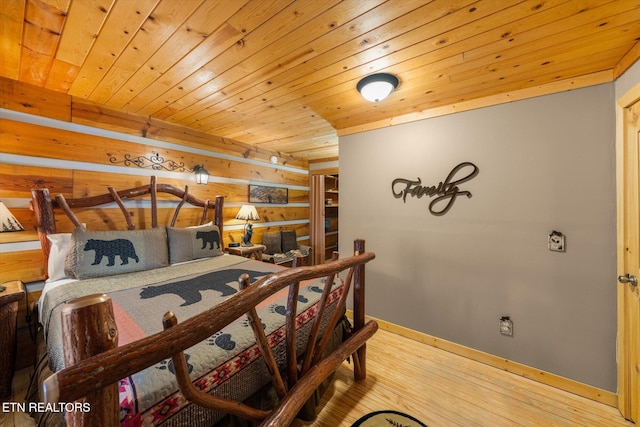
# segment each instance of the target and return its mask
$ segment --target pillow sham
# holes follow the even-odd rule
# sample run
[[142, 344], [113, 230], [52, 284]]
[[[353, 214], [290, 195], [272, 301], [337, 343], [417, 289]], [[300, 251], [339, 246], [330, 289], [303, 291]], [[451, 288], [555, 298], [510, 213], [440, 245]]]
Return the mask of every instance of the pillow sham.
[[48, 277], [47, 281], [55, 281], [67, 278], [65, 271], [65, 261], [70, 245], [72, 233], [58, 233], [56, 234], [48, 234], [47, 238], [51, 244], [47, 267]]
[[219, 256], [223, 254], [219, 228], [214, 225], [209, 225], [192, 228], [181, 228], [167, 227], [167, 231], [169, 252], [169, 260], [170, 264], [188, 261], [201, 258]]
[[65, 273], [70, 277], [78, 279], [107, 276], [146, 270], [168, 266], [167, 236], [165, 227], [158, 227], [153, 229], [120, 231], [87, 231], [77, 227], [72, 233], [71, 244], [65, 262]]
[[188, 228], [205, 228], [213, 225], [213, 221], [210, 221], [204, 224], [191, 226], [185, 227]]
[[281, 232], [274, 232], [272, 233], [264, 233], [262, 239], [262, 244], [267, 247], [264, 251], [264, 253], [271, 255], [282, 252], [281, 247]]
[[298, 249], [297, 238], [295, 231], [282, 231], [281, 235], [282, 243], [282, 252], [285, 253], [294, 250]]

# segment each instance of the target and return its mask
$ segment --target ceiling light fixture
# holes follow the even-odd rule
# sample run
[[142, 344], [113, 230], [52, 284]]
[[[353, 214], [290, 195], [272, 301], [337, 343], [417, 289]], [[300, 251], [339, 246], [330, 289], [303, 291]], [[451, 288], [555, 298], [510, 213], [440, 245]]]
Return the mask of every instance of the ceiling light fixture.
[[379, 73], [364, 77], [357, 83], [357, 89], [365, 99], [371, 102], [378, 102], [384, 99], [398, 86], [399, 82], [398, 78], [391, 74], [383, 73]]

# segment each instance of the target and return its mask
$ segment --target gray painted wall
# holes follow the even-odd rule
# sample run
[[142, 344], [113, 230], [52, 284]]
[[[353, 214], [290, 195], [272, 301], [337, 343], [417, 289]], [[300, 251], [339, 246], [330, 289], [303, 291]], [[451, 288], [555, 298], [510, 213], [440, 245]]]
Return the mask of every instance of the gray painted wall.
[[[614, 87], [612, 83], [341, 137], [340, 142], [340, 236], [342, 257], [351, 253], [353, 238], [365, 237], [367, 249], [376, 252], [377, 258], [367, 266], [367, 313], [375, 317], [610, 391], [616, 392], [616, 267], [615, 132]], [[430, 197], [395, 199], [390, 188], [394, 178], [421, 179], [424, 185], [437, 185], [456, 165], [467, 160], [479, 167], [479, 175], [459, 187], [472, 193], [472, 198], [459, 197], [445, 216], [429, 214]], [[546, 235], [554, 229], [566, 234], [566, 253], [549, 252]], [[514, 337], [500, 336], [497, 322], [502, 315], [510, 315], [514, 323]]]
[[624, 74], [617, 79], [615, 83], [615, 87], [616, 99], [618, 99], [635, 86], [635, 85], [640, 83], [640, 61], [636, 61], [634, 65], [627, 70]]

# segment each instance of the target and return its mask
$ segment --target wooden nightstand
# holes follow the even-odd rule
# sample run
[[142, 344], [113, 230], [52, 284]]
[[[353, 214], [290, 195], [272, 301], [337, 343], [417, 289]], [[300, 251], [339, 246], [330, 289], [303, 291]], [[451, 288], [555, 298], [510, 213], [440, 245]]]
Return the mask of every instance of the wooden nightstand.
[[254, 244], [253, 246], [249, 246], [227, 247], [226, 251], [230, 254], [242, 256], [247, 258], [251, 258], [253, 256], [257, 260], [262, 261], [262, 254], [266, 247], [266, 246], [259, 244]]
[[12, 390], [12, 381], [15, 367], [16, 349], [17, 316], [19, 301], [25, 298], [25, 293], [24, 284], [20, 281], [13, 281], [2, 284], [6, 289], [0, 293], [0, 325], [3, 325], [0, 329], [0, 400], [4, 401], [11, 398]]

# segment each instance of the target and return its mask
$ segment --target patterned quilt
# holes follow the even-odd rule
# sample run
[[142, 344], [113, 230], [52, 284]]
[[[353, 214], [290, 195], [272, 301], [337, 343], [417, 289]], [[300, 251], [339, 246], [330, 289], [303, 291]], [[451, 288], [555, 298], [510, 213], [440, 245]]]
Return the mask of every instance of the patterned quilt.
[[[239, 288], [237, 280], [242, 273], [248, 273], [252, 281], [281, 268], [272, 264], [249, 260], [241, 257], [225, 255], [191, 263], [152, 270], [73, 282], [48, 291], [42, 301], [43, 324], [51, 368], [54, 372], [65, 367], [61, 343], [61, 312], [64, 302], [72, 298], [97, 293], [107, 293], [113, 301], [115, 318], [119, 331], [119, 346], [162, 330], [162, 315], [169, 310], [175, 313], [179, 322], [213, 306], [237, 293]], [[233, 323], [185, 352], [191, 379], [199, 389], [222, 396], [242, 401], [271, 381], [245, 314]], [[121, 426], [164, 425], [210, 425], [221, 418], [222, 414], [189, 404], [178, 390], [171, 360], [167, 359], [120, 381]], [[284, 368], [284, 329], [287, 288], [260, 304], [258, 313], [278, 363]], [[302, 352], [324, 283], [320, 280], [301, 284], [298, 302], [298, 351]], [[342, 283], [338, 278], [333, 284], [330, 301], [335, 302], [342, 293]], [[325, 317], [329, 317], [333, 309], [333, 304]]]

